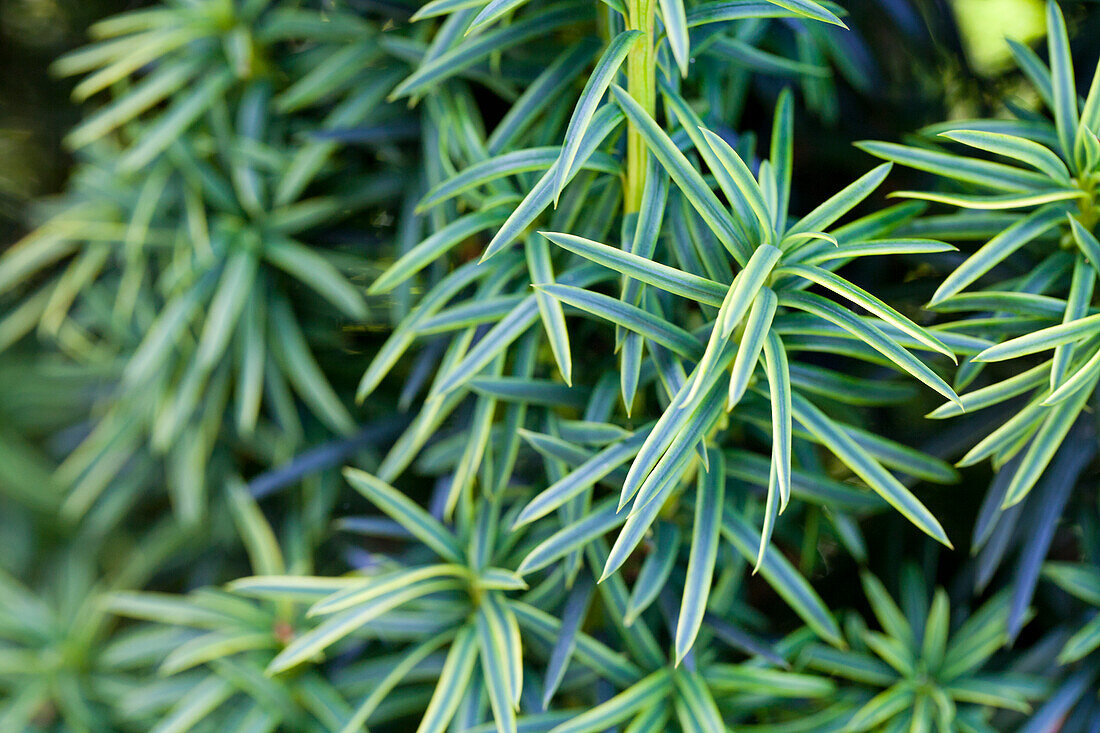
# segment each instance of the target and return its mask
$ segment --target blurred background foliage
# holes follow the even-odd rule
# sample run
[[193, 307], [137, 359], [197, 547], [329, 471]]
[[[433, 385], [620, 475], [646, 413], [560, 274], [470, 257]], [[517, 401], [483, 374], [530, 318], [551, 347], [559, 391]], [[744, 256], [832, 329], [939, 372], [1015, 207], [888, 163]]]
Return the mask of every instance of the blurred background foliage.
[[61, 144], [62, 135], [79, 119], [79, 110], [68, 98], [73, 81], [56, 79], [47, 72], [50, 63], [64, 53], [87, 42], [86, 29], [93, 22], [108, 15], [140, 6], [136, 0], [3, 0], [0, 4], [0, 232], [6, 244], [13, 240], [16, 226], [25, 225], [25, 209], [27, 202], [35, 197], [58, 191], [64, 183], [71, 161]]

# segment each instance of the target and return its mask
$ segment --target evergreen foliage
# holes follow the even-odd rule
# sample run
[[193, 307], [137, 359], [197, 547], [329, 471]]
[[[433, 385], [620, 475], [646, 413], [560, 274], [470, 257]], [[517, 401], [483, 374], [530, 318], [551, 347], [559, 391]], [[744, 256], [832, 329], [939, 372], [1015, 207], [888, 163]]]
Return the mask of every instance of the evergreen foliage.
[[921, 124], [884, 91], [891, 76], [910, 72], [941, 105], [951, 96], [932, 48], [905, 73], [888, 64], [899, 38], [918, 44], [919, 2], [846, 9], [827, 0], [433, 0], [418, 8], [386, 0], [162, 0], [93, 25], [93, 43], [55, 62], [89, 112], [65, 139], [77, 162], [63, 194], [35, 205], [33, 229], [0, 257], [0, 731], [415, 731], [700, 733], [1096, 731], [1100, 715], [1100, 521], [1096, 494], [1100, 365], [1100, 65], [1072, 54], [1064, 11], [1047, 0], [1045, 49], [1009, 43], [1027, 92], [988, 105], [976, 118]]

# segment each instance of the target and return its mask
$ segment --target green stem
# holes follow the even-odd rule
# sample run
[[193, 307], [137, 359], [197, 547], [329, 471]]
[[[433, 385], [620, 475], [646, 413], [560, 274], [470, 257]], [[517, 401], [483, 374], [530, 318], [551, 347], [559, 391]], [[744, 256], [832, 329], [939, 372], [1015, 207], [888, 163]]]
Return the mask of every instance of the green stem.
[[[629, 29], [642, 31], [645, 37], [634, 47], [627, 59], [627, 92], [651, 116], [655, 116], [656, 100], [656, 71], [654, 41], [654, 20], [655, 0], [629, 0]], [[625, 213], [631, 213], [639, 210], [645, 183], [648, 150], [639, 132], [632, 125], [628, 131], [627, 152], [627, 166], [624, 196]]]
[[1083, 189], [1086, 195], [1083, 201], [1079, 203], [1078, 207], [1080, 211], [1080, 222], [1089, 232], [1092, 232], [1097, 223], [1100, 212], [1100, 203], [1097, 199], [1097, 192], [1095, 184], [1091, 178], [1085, 179]]

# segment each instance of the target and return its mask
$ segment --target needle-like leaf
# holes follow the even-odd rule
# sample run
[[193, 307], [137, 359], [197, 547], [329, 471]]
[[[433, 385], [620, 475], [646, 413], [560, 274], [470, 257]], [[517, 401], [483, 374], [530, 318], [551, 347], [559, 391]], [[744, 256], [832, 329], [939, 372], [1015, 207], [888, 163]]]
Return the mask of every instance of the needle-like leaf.
[[711, 450], [709, 471], [698, 473], [695, 515], [689, 559], [675, 636], [675, 660], [678, 665], [693, 645], [705, 613], [717, 554], [726, 479], [725, 462], [721, 452]]
[[627, 30], [612, 39], [587, 82], [568, 125], [560, 158], [554, 168], [554, 174], [551, 186], [556, 206], [567, 179], [567, 174], [572, 168], [582, 144], [584, 137], [598, 105], [612, 83], [620, 67], [633, 47], [643, 38], [644, 34], [636, 30]]

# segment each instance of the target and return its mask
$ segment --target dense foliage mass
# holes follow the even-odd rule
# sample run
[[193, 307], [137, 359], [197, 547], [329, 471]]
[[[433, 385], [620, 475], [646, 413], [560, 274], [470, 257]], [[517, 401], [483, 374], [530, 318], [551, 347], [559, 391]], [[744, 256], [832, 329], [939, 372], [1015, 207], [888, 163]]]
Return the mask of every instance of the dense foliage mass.
[[1100, 68], [1070, 45], [1093, 11], [1047, 2], [1045, 45], [1009, 44], [1017, 70], [972, 86], [946, 10], [902, 1], [845, 8], [824, 0], [433, 0], [418, 8], [376, 0], [164, 0], [93, 25], [94, 43], [55, 62], [89, 112], [65, 139], [77, 162], [63, 194], [35, 206], [31, 231], [0, 259], [0, 731], [550, 731], [1095, 733], [1100, 727], [1100, 517], [1096, 487], [1100, 393]]

